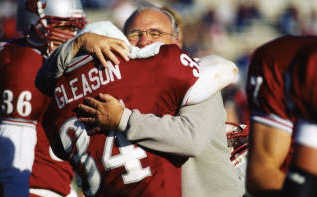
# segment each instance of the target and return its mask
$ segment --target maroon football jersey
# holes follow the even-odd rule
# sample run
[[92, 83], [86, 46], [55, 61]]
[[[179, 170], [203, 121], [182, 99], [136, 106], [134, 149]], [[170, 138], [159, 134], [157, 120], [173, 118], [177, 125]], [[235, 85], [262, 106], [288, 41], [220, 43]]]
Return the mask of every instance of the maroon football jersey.
[[247, 86], [247, 90], [248, 102], [251, 113], [251, 121], [255, 121], [274, 127], [279, 128], [291, 133], [294, 121], [287, 109], [285, 96], [284, 75], [289, 64], [297, 51], [304, 45], [316, 41], [316, 38], [309, 36], [305, 37], [285, 36], [270, 42], [257, 49], [252, 56], [251, 62], [248, 73]]
[[2, 42], [0, 45], [0, 91], [1, 95], [0, 100], [1, 108], [0, 115], [2, 120], [4, 119], [10, 121], [17, 121], [36, 124], [44, 113], [44, 110], [48, 103], [49, 98], [42, 94], [35, 86], [35, 79], [37, 72], [42, 65], [44, 60], [39, 51], [25, 46], [25, 42], [18, 40], [12, 43], [8, 42]]
[[[295, 119], [288, 110], [286, 102], [284, 74], [285, 74], [290, 63], [297, 51], [309, 43], [317, 41], [313, 36], [284, 36], [268, 43], [262, 46], [255, 51], [252, 57], [248, 73], [247, 86], [247, 91], [248, 103], [251, 114], [250, 120], [284, 130], [292, 134]], [[284, 171], [288, 168], [293, 151], [293, 148], [290, 148], [289, 154], [280, 169]]]
[[93, 60], [91, 56], [85, 56], [72, 65], [58, 81], [55, 87], [55, 103], [51, 105], [47, 113], [51, 121], [46, 123], [46, 127], [51, 128], [50, 137], [55, 143], [54, 151], [60, 156], [69, 159], [74, 168], [83, 178], [83, 190], [87, 196], [107, 196], [126, 197], [130, 196], [173, 197], [181, 197], [181, 174], [179, 157], [148, 150], [128, 141], [124, 133], [119, 131], [109, 131], [91, 137], [87, 136], [85, 124], [79, 123], [73, 109], [79, 105], [85, 96], [95, 96], [99, 93], [108, 93], [121, 100], [126, 107], [132, 109], [138, 109], [143, 113], [152, 113], [159, 116], [166, 114], [174, 115], [179, 108], [187, 91], [197, 79], [199, 72], [197, 63], [175, 45], [163, 45], [158, 55], [145, 59], [131, 60], [127, 62], [122, 59], [120, 65], [111, 65], [107, 68], [103, 68], [100, 64]]
[[50, 98], [41, 93], [35, 86], [35, 81], [36, 75], [40, 67], [42, 66], [44, 59], [40, 52], [27, 46], [24, 40], [15, 40], [11, 42], [2, 42], [0, 45], [0, 87], [1, 99], [0, 97], [1, 110], [0, 114], [1, 121], [13, 122], [21, 125], [28, 124], [36, 125], [37, 133], [37, 143], [35, 149], [35, 158], [30, 179], [30, 187], [37, 188], [48, 189], [60, 194], [65, 195], [69, 194], [73, 173], [71, 166], [65, 161], [59, 161], [55, 160], [50, 156], [49, 151], [50, 145], [43, 129], [40, 123], [44, 113], [49, 103]]
[[316, 78], [317, 70], [317, 44], [308, 44], [302, 49], [296, 55], [294, 59], [290, 65], [288, 71], [285, 75], [286, 83], [286, 94], [289, 108], [292, 113], [296, 118], [303, 119], [314, 122], [317, 122], [317, 76]]
[[311, 147], [315, 147], [316, 143], [316, 137], [317, 105], [317, 80], [316, 76], [317, 70], [317, 46], [314, 42], [314, 44], [308, 44], [302, 49], [298, 52], [290, 65], [288, 70], [285, 76], [286, 85], [286, 89], [285, 93], [287, 98], [287, 103], [290, 110], [296, 119], [293, 136], [296, 143], [304, 145]]

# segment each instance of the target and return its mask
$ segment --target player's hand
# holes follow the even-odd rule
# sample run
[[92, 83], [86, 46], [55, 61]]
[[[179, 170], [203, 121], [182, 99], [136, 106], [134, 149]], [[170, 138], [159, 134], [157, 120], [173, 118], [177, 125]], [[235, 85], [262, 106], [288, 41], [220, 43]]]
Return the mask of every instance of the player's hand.
[[83, 104], [80, 104], [77, 109], [78, 111], [78, 115], [79, 121], [87, 125], [88, 125], [87, 134], [92, 135], [102, 132], [106, 130], [116, 130], [119, 125], [120, 121], [124, 108], [118, 100], [112, 96], [108, 94], [104, 94], [100, 93], [97, 99], [90, 97], [85, 97]]
[[100, 35], [92, 33], [84, 33], [76, 38], [74, 41], [73, 46], [73, 55], [78, 53], [77, 52], [81, 49], [82, 49], [90, 53], [95, 55], [104, 67], [107, 67], [107, 64], [106, 59], [110, 59], [114, 64], [118, 64], [120, 63], [118, 59], [114, 54], [114, 52], [118, 53], [124, 60], [129, 61], [128, 52], [129, 54], [129, 48], [127, 44], [127, 43], [122, 40], [105, 36]]

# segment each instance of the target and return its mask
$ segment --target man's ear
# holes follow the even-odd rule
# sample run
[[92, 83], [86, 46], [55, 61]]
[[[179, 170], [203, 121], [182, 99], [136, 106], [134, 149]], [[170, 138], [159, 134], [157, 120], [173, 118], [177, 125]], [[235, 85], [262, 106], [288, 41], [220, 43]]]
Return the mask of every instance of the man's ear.
[[182, 49], [183, 45], [183, 39], [181, 34], [180, 34], [176, 37], [175, 38], [175, 44], [178, 46], [180, 46], [178, 47]]

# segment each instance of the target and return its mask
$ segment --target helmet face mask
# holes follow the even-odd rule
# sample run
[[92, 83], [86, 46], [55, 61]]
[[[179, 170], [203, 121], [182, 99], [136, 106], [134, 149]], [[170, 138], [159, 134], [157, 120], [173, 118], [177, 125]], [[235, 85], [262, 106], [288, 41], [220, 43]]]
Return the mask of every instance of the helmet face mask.
[[[56, 48], [61, 44], [72, 38], [85, 26], [86, 22], [84, 17], [79, 18], [65, 17], [46, 16], [43, 18], [41, 18], [35, 26], [34, 30], [35, 30], [37, 35], [46, 40], [49, 51], [53, 51]], [[46, 27], [44, 24], [47, 23]]]
[[49, 53], [54, 49], [60, 44], [66, 41], [71, 38], [80, 30], [85, 26], [86, 22], [86, 18], [84, 14], [80, 0], [20, 0], [19, 3], [17, 17], [17, 24], [16, 29], [23, 32], [24, 35], [29, 39], [31, 43], [37, 46], [47, 47]]

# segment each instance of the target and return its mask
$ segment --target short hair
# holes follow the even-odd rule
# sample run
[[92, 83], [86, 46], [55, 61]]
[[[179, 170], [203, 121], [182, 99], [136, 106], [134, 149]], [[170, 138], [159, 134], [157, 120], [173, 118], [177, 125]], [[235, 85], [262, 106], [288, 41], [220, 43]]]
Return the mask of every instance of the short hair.
[[179, 25], [180, 19], [176, 20], [175, 16], [176, 16], [175, 12], [172, 12], [172, 9], [167, 7], [168, 6], [157, 6], [151, 3], [147, 2], [143, 2], [130, 16], [126, 21], [123, 27], [123, 30], [124, 34], [127, 34], [127, 29], [128, 27], [132, 22], [138, 13], [139, 13], [144, 10], [151, 9], [159, 11], [167, 16], [170, 20], [173, 33], [174, 36], [178, 37], [180, 32], [179, 32], [180, 30]]
[[183, 29], [183, 24], [181, 16], [179, 13], [170, 7], [166, 5], [163, 5], [162, 8], [163, 9], [170, 13], [174, 18], [176, 24], [175, 28], [179, 29], [178, 30], [178, 34], [176, 35], [178, 38], [178, 40], [182, 46], [183, 42], [183, 32], [182, 27]]

